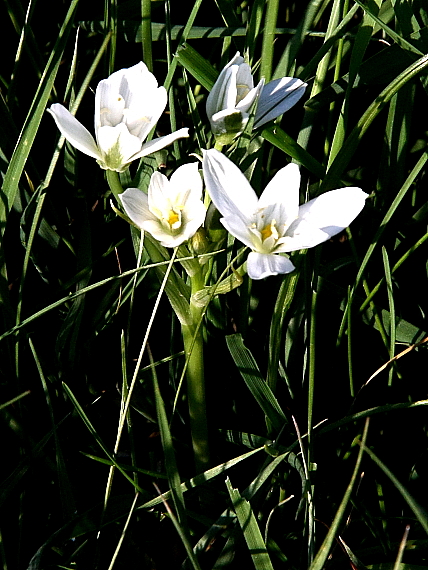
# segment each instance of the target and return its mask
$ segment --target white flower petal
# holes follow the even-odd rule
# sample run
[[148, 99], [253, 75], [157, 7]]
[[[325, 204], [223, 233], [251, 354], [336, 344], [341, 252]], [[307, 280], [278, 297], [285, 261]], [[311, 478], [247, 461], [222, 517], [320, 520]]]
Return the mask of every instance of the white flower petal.
[[330, 237], [335, 235], [350, 225], [363, 208], [368, 195], [357, 187], [348, 187], [330, 191], [300, 206], [298, 220], [304, 220], [314, 226], [319, 228], [328, 233]]
[[165, 247], [175, 247], [186, 241], [195, 234], [204, 221], [206, 213], [205, 207], [202, 201], [201, 181], [196, 162], [179, 168], [169, 181], [165, 176], [158, 172], [153, 173], [150, 182], [147, 196], [137, 189], [129, 189], [119, 196], [127, 214], [134, 223], [144, 230], [148, 232]]
[[146, 93], [151, 93], [156, 91], [158, 87], [158, 83], [154, 75], [149, 71], [147, 67], [143, 62], [139, 62], [138, 64], [123, 70], [123, 75], [120, 84], [119, 91], [124, 98], [126, 103], [126, 107], [129, 108], [140, 98], [144, 98]]
[[307, 84], [296, 78], [284, 77], [272, 81], [266, 84], [261, 91], [255, 116], [254, 128], [257, 128], [284, 113], [296, 104], [304, 94]]
[[328, 233], [306, 221], [299, 219], [293, 223], [287, 231], [285, 236], [279, 240], [278, 239], [276, 250], [278, 252], [291, 252], [303, 249], [308, 249], [326, 241], [331, 237]]
[[[226, 86], [232, 74], [230, 67], [235, 64], [239, 65], [243, 62], [243, 58], [241, 57], [239, 52], [237, 52], [234, 57], [223, 69], [220, 73], [216, 81], [207, 98], [206, 105], [206, 111], [209, 119], [217, 112], [223, 108], [219, 103], [219, 101], [223, 101], [226, 93]], [[233, 107], [236, 106], [234, 102]]]
[[154, 139], [151, 141], [144, 143], [140, 151], [133, 156], [133, 160], [141, 157], [146, 156], [164, 148], [172, 143], [176, 140], [181, 138], [185, 138], [189, 136], [188, 131], [190, 130], [187, 128], [183, 128], [168, 135]]
[[170, 183], [166, 176], [157, 171], [152, 174], [148, 189], [148, 200], [150, 211], [158, 218], [168, 217], [171, 204], [167, 196]]
[[131, 133], [140, 138], [140, 141], [144, 141], [153, 127], [158, 121], [164, 111], [167, 104], [167, 93], [164, 87], [160, 87], [153, 90], [146, 90], [142, 93], [134, 92], [130, 98], [129, 106], [125, 111], [125, 121]]
[[171, 188], [174, 188], [174, 193], [178, 201], [182, 201], [183, 197], [189, 195], [189, 191], [191, 188], [190, 200], [200, 202], [202, 196], [203, 182], [198, 169], [199, 163], [194, 162], [194, 163], [185, 164], [179, 167], [172, 175], [170, 179]]
[[243, 220], [251, 223], [258, 204], [258, 200], [256, 194], [243, 174], [238, 167], [221, 153], [213, 148], [207, 151], [203, 151], [203, 167], [204, 177], [207, 188], [212, 200], [216, 207], [224, 217], [234, 216], [238, 216]]
[[47, 111], [52, 115], [61, 134], [76, 148], [82, 152], [96, 159], [101, 159], [101, 155], [94, 139], [88, 130], [64, 107], [60, 104], [53, 104]]
[[[206, 111], [209, 119], [218, 111], [223, 109], [224, 101], [227, 100], [227, 91], [230, 85], [231, 78], [234, 73], [230, 67], [231, 66], [226, 66], [221, 72], [218, 77], [206, 100]], [[236, 106], [234, 102], [233, 107]]]
[[149, 209], [148, 202], [148, 196], [140, 190], [136, 188], [128, 188], [126, 191], [119, 195], [122, 204], [127, 215], [138, 227], [143, 228], [143, 224], [148, 220], [155, 218]]
[[256, 98], [260, 93], [263, 87], [264, 83], [264, 79], [262, 79], [255, 88], [248, 92], [248, 94], [239, 102], [236, 106], [237, 109], [243, 111], [248, 111], [254, 102]]
[[291, 163], [279, 170], [266, 187], [259, 200], [259, 209], [267, 208], [266, 216], [276, 220], [277, 224], [282, 225], [289, 225], [297, 218], [299, 210], [300, 171], [297, 164]]
[[236, 82], [236, 91], [237, 91], [235, 103], [242, 101], [254, 88], [254, 82], [250, 67], [247, 63], [243, 63], [237, 67]]
[[206, 210], [203, 201], [199, 200], [191, 204], [191, 208], [189, 208], [185, 213], [185, 226], [183, 231], [184, 241], [188, 239], [193, 236], [200, 227], [204, 223], [206, 215]]
[[273, 275], [289, 273], [294, 270], [294, 266], [288, 258], [283, 256], [271, 254], [263, 254], [255, 252], [251, 252], [247, 259], [247, 271], [250, 278], [257, 280]]
[[245, 245], [253, 249], [254, 247], [254, 243], [252, 239], [251, 240], [252, 235], [248, 228], [248, 224], [238, 216], [229, 216], [220, 218], [220, 221], [227, 231], [238, 239]]
[[110, 79], [99, 81], [96, 91], [95, 102], [95, 108], [97, 112], [97, 117], [95, 124], [96, 134], [100, 127], [107, 126], [113, 127], [122, 122], [125, 105], [125, 100], [120, 94], [119, 90], [116, 88]]
[[147, 220], [143, 223], [142, 228], [145, 231], [149, 233], [165, 247], [174, 247], [181, 244], [184, 240], [181, 233], [176, 236], [166, 232], [161, 223], [159, 219], [153, 220]]

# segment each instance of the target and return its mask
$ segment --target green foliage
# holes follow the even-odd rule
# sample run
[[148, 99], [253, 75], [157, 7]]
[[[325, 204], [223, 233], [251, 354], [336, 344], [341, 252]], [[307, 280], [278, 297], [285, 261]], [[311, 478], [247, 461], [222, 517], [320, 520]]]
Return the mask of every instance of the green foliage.
[[[204, 568], [414, 570], [428, 568], [426, 371], [428, 366], [427, 161], [428, 11], [424, 0], [313, 0], [306, 2], [268, 0], [122, 1], [52, 3], [5, 0], [0, 7], [3, 46], [0, 74], [0, 367], [3, 458], [0, 469], [0, 560], [3, 570]], [[293, 160], [302, 168], [301, 203], [335, 187], [360, 186], [369, 196], [364, 209], [348, 230], [315, 249], [291, 253], [294, 272], [253, 282], [246, 276], [247, 249], [226, 233], [212, 206], [203, 231], [174, 252], [130, 224], [116, 198], [128, 186], [146, 192], [154, 171], [169, 175], [216, 144], [205, 110], [206, 99], [219, 74], [238, 50], [251, 65], [255, 81], [291, 75], [309, 83], [304, 97], [280, 118], [254, 131], [252, 115], [241, 136], [224, 145], [221, 151], [239, 166], [258, 194], [284, 165]], [[142, 59], [168, 91], [169, 104], [150, 139], [187, 126], [191, 136], [133, 163], [124, 173], [107, 172], [60, 137], [46, 108], [60, 101], [93, 133], [94, 92], [99, 82], [114, 71], [132, 66]]]

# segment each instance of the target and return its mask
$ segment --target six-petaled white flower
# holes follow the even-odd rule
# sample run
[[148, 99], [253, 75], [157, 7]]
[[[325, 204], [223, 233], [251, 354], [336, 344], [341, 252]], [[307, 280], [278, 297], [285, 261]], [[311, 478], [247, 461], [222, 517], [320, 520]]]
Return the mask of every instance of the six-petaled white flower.
[[169, 180], [163, 174], [156, 172], [152, 175], [147, 194], [136, 188], [129, 188], [119, 196], [128, 217], [140, 228], [149, 233], [166, 247], [175, 247], [192, 237], [204, 222], [206, 211], [202, 199], [202, 182], [197, 163], [192, 163], [181, 166], [174, 172]]
[[206, 109], [213, 133], [222, 144], [230, 143], [233, 139], [243, 131], [249, 118], [249, 110], [259, 95], [255, 113], [254, 128], [259, 127], [282, 114], [295, 105], [303, 95], [307, 85], [297, 78], [284, 77], [272, 81], [265, 85], [263, 78], [255, 88], [251, 69], [238, 52], [230, 62], [222, 70], [207, 98]]
[[184, 128], [146, 143], [144, 141], [153, 127], [157, 123], [167, 104], [167, 94], [164, 87], [159, 87], [156, 79], [142, 61], [135, 66], [117, 71], [98, 84], [95, 97], [95, 141], [90, 133], [66, 108], [59, 104], [53, 104], [48, 110], [52, 115], [61, 133], [75, 148], [96, 159], [102, 168], [122, 172], [128, 167], [130, 162], [159, 150], [170, 144], [177, 139], [188, 136], [188, 129]]
[[278, 171], [259, 198], [237, 166], [215, 149], [204, 151], [203, 169], [206, 186], [214, 204], [222, 215], [221, 222], [228, 231], [252, 250], [247, 259], [247, 273], [253, 279], [261, 279], [268, 276], [290, 272], [295, 268], [289, 258], [278, 254], [313, 247], [327, 240], [347, 227], [361, 211], [368, 195], [359, 188], [349, 187], [329, 191], [299, 207], [300, 172], [297, 164], [290, 164]]

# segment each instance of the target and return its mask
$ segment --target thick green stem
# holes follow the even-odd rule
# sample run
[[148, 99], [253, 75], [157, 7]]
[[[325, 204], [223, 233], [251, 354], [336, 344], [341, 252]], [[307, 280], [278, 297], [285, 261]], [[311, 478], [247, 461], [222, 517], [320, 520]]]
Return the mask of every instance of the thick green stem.
[[114, 195], [119, 206], [121, 203], [118, 197], [124, 190], [121, 184], [118, 172], [107, 169], [106, 172], [106, 176], [110, 189]]
[[[191, 326], [182, 325], [182, 333], [187, 362], [186, 376], [187, 382], [187, 390], [189, 411], [192, 442], [195, 460], [195, 464], [197, 472], [204, 472], [209, 466], [209, 456], [208, 433], [206, 413], [203, 347], [203, 330], [201, 323], [203, 309], [195, 305], [191, 300], [190, 308], [193, 322]], [[201, 272], [191, 278], [192, 286], [192, 294], [202, 289], [204, 285], [201, 273]]]

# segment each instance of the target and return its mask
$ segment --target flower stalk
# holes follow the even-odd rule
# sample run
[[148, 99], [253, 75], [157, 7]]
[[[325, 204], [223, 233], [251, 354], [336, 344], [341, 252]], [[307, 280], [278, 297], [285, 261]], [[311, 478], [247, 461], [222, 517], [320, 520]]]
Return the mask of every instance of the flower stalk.
[[[107, 171], [107, 179], [111, 190], [133, 223], [145, 232], [145, 247], [152, 261], [156, 263], [165, 261], [166, 247], [175, 247], [184, 257], [188, 257], [188, 251], [184, 243], [195, 235], [205, 218], [205, 208], [201, 199], [202, 191], [202, 182], [197, 169], [197, 163], [181, 166], [172, 176], [170, 180], [158, 172], [152, 176], [147, 195], [136, 188], [129, 188], [123, 192], [118, 173], [113, 171]], [[193, 295], [204, 288], [203, 266], [195, 259], [186, 261], [182, 265], [190, 279], [191, 289], [173, 269], [164, 288], [170, 303], [180, 322], [186, 359], [186, 376], [191, 435], [197, 473], [207, 470], [209, 463], [208, 430], [207, 425], [204, 375], [203, 340], [203, 331], [202, 322], [204, 306], [194, 302]], [[159, 265], [157, 272], [160, 278], [164, 276], [166, 269], [164, 265]]]
[[208, 438], [208, 430], [206, 412], [205, 381], [204, 376], [204, 357], [203, 352], [204, 346], [202, 321], [204, 309], [193, 302], [193, 295], [205, 287], [201, 270], [191, 278], [192, 294], [190, 305], [192, 320], [192, 326], [182, 325], [182, 333], [187, 365], [186, 371], [187, 391], [191, 433], [196, 471], [200, 473], [208, 469], [210, 460]]

